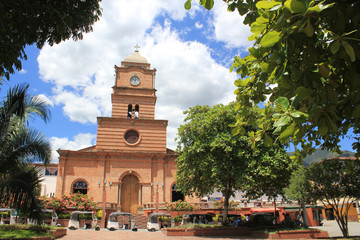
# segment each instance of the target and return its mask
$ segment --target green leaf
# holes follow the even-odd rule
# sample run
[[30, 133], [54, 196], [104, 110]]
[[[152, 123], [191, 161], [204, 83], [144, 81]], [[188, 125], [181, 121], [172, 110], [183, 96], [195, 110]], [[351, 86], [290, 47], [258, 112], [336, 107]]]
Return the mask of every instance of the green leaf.
[[350, 58], [351, 62], [355, 62], [356, 58], [355, 57], [355, 53], [353, 47], [346, 41], [342, 41], [341, 43], [342, 45], [345, 49]]
[[187, 0], [184, 4], [184, 8], [187, 10], [190, 10], [191, 6], [191, 0]]
[[295, 118], [298, 118], [302, 116], [303, 114], [303, 113], [299, 111], [295, 111], [290, 114], [290, 115]]
[[259, 8], [264, 9], [269, 9], [277, 5], [281, 5], [281, 3], [280, 2], [272, 1], [260, 1], [256, 3], [256, 6], [259, 10]]
[[236, 87], [245, 87], [248, 83], [250, 80], [250, 78], [245, 78], [247, 79], [239, 79], [235, 80], [235, 83], [234, 83]]
[[273, 126], [275, 127], [279, 127], [284, 126], [290, 123], [291, 119], [290, 116], [286, 115], [284, 116], [283, 116], [276, 121]]
[[275, 31], [271, 31], [267, 33], [261, 38], [260, 45], [263, 47], [271, 47], [273, 46], [281, 39], [280, 32]]
[[308, 14], [314, 12], [318, 13], [326, 9], [334, 6], [336, 4], [334, 3], [324, 5], [323, 2], [320, 3], [314, 6], [308, 8], [306, 12], [306, 14]]
[[251, 24], [251, 32], [254, 33], [258, 34], [262, 32], [265, 29], [266, 25], [262, 23], [256, 22], [255, 22]]
[[205, 9], [210, 10], [212, 9], [214, 4], [214, 0], [204, 0], [200, 1], [201, 4]]
[[306, 11], [307, 10], [305, 4], [300, 0], [287, 0], [284, 4], [286, 8], [290, 10], [293, 13], [302, 13]]
[[311, 23], [310, 18], [307, 22], [306, 26], [302, 29], [302, 33], [303, 32], [305, 33], [307, 37], [312, 37], [314, 34], [314, 29]]
[[296, 128], [297, 124], [295, 122], [293, 123], [281, 133], [279, 137], [280, 141], [284, 141], [288, 139], [290, 137], [294, 135]]
[[275, 104], [280, 107], [281, 107], [284, 112], [287, 112], [289, 108], [290, 104], [288, 99], [285, 97], [280, 97], [276, 100]]
[[319, 127], [319, 133], [323, 136], [325, 136], [328, 132], [328, 128], [325, 124], [321, 124]]
[[264, 136], [264, 145], [267, 147], [271, 147], [273, 144], [273, 140], [269, 135], [265, 133]]
[[295, 92], [297, 96], [298, 97], [302, 100], [311, 96], [312, 92], [311, 89], [310, 89], [303, 87], [298, 87]]

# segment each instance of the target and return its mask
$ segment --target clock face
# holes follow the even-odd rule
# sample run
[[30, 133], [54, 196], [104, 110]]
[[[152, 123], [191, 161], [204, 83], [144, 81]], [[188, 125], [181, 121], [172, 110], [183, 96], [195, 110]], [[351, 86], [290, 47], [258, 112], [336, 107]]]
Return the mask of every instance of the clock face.
[[135, 86], [139, 84], [140, 83], [140, 79], [136, 76], [132, 76], [130, 79], [130, 83]]

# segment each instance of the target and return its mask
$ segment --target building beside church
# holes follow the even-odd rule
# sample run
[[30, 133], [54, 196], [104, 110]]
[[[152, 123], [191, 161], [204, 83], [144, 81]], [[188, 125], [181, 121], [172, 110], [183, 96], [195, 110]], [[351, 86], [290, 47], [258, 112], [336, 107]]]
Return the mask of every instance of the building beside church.
[[166, 147], [166, 138], [168, 121], [155, 119], [155, 112], [156, 96], [155, 81], [156, 69], [151, 69], [147, 60], [136, 50], [133, 54], [125, 58], [120, 67], [115, 65], [115, 82], [111, 96], [112, 104], [112, 117], [97, 117], [97, 140], [96, 145], [76, 151], [68, 150], [57, 150], [60, 155], [56, 191], [56, 196], [67, 195], [78, 192], [86, 194], [95, 201], [109, 204], [119, 211], [135, 213], [141, 213], [143, 204], [158, 202], [170, 202], [185, 198], [182, 194], [176, 191], [175, 175], [176, 171], [176, 154]]

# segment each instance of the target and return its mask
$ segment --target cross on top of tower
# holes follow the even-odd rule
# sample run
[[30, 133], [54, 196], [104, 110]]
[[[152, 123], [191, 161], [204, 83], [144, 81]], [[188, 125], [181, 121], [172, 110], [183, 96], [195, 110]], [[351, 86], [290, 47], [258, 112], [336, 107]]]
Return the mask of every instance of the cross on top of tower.
[[138, 43], [137, 45], [133, 47], [136, 49], [135, 52], [139, 52], [140, 45], [139, 47]]

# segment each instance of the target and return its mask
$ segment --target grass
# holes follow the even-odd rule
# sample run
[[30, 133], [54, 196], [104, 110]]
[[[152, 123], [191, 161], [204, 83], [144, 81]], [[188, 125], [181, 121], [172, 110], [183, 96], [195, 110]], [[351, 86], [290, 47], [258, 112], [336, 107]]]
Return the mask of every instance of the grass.
[[47, 231], [51, 228], [48, 227], [40, 226], [17, 225], [1, 225], [0, 228], [0, 234], [1, 238], [26, 238], [33, 237], [52, 236], [50, 235], [52, 234]]

